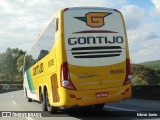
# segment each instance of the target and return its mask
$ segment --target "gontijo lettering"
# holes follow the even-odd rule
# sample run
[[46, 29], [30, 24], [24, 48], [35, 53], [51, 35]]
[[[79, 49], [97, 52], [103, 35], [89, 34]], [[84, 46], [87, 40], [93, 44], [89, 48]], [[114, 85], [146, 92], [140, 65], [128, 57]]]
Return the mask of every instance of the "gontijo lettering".
[[74, 37], [68, 38], [68, 43], [69, 45], [84, 44], [108, 44], [119, 43], [123, 43], [124, 41], [122, 36], [113, 36], [113, 37], [110, 41], [110, 38], [109, 40], [107, 36], [101, 36], [93, 37], [89, 36], [87, 37]]

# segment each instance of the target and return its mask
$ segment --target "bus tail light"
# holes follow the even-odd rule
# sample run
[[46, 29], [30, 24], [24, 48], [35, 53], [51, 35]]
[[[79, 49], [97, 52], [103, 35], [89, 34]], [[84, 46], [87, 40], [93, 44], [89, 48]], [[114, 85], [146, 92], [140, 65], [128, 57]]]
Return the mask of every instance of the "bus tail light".
[[131, 71], [130, 63], [130, 59], [126, 59], [126, 78], [123, 85], [127, 85], [127, 84], [131, 83], [132, 78]]
[[62, 63], [61, 68], [61, 86], [67, 89], [73, 90], [77, 90], [76, 89], [73, 84], [70, 78], [68, 66], [67, 62], [63, 62], [65, 63]]

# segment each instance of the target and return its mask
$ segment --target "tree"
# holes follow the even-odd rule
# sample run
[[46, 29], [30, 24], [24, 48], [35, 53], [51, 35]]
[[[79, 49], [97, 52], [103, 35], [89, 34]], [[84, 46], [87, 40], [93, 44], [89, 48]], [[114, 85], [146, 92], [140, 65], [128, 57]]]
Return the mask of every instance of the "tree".
[[19, 73], [19, 69], [22, 65], [23, 63], [23, 59], [25, 52], [16, 48], [13, 49], [7, 48], [6, 52], [1, 54], [0, 55], [0, 79], [3, 80], [13, 80], [18, 79], [20, 78]]
[[6, 75], [6, 79], [10, 80], [14, 79], [13, 73], [14, 74], [15, 73], [13, 65], [14, 66], [13, 62], [14, 63], [12, 55], [12, 52], [10, 48], [9, 47], [6, 51], [2, 60], [3, 67], [3, 71], [4, 71]]
[[137, 76], [133, 78], [132, 81], [133, 85], [148, 85], [148, 83], [144, 80], [142, 80], [142, 78]]
[[159, 80], [158, 82], [158, 78], [156, 74], [156, 71], [149, 68], [146, 68], [142, 73], [142, 77], [148, 84], [153, 85], [158, 84]]

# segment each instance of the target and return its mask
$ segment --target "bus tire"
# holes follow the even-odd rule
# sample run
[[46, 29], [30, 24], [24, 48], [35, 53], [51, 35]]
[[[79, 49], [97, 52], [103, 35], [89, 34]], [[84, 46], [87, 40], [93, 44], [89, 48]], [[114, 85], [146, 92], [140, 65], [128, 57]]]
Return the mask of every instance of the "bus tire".
[[32, 102], [32, 99], [31, 98], [27, 98], [28, 100], [28, 102]]
[[47, 107], [46, 103], [45, 94], [44, 96], [41, 92], [41, 94], [40, 97], [41, 95], [40, 100], [41, 106], [43, 111], [47, 111]]
[[45, 97], [46, 95], [46, 101], [47, 109], [50, 114], [57, 113], [58, 109], [57, 107], [54, 107], [50, 105], [49, 100], [48, 94], [47, 89], [45, 93], [46, 93]]
[[105, 104], [97, 104], [93, 106], [95, 107], [94, 108], [98, 110], [100, 109], [104, 109], [103, 108]]
[[25, 91], [26, 97], [28, 102], [32, 102], [32, 99], [28, 97], [27, 93], [27, 89], [25, 87]]

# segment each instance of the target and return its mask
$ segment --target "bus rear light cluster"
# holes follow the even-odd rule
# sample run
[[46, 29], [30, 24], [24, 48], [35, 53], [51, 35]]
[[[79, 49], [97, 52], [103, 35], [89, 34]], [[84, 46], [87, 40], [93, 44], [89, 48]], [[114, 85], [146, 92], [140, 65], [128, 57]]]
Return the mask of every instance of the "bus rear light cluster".
[[126, 78], [123, 85], [127, 85], [127, 84], [131, 83], [132, 78], [131, 71], [130, 63], [130, 59], [127, 58], [126, 61]]
[[76, 89], [73, 84], [70, 78], [68, 66], [67, 62], [64, 62], [61, 66], [61, 86], [67, 89], [73, 90], [77, 90]]

